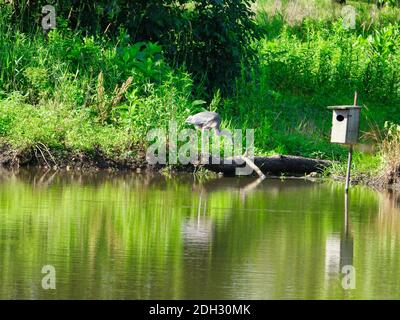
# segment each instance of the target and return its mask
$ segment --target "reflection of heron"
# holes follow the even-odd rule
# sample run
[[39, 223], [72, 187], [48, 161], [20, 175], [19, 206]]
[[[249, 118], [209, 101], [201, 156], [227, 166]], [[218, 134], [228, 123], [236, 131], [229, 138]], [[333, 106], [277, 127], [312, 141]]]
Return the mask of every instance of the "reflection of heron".
[[196, 218], [190, 218], [186, 220], [183, 226], [182, 232], [186, 243], [194, 244], [201, 247], [208, 246], [212, 238], [214, 227], [212, 220], [206, 216], [207, 202], [202, 203], [202, 197], [200, 194], [199, 199], [199, 203]]
[[[206, 215], [207, 209], [207, 203], [208, 193], [219, 190], [225, 187], [233, 188], [231, 183], [224, 185], [225, 184], [218, 185], [218, 183], [222, 181], [218, 179], [198, 186], [193, 187], [200, 192], [196, 218], [190, 218], [185, 221], [182, 230], [183, 235], [186, 242], [199, 245], [204, 245], [212, 241], [212, 237], [214, 229], [214, 225], [212, 219]], [[242, 201], [244, 201], [247, 195], [254, 192], [263, 179], [259, 178], [256, 180], [251, 179], [249, 183], [243, 179], [239, 180], [247, 182], [244, 186], [240, 185], [237, 188], [240, 194]], [[205, 191], [205, 197], [202, 195]]]

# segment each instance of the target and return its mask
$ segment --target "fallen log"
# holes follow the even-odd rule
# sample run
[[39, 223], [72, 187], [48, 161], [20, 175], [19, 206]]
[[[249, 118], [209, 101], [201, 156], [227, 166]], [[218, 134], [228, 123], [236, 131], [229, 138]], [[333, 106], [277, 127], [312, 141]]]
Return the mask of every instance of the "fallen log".
[[[253, 163], [261, 170], [261, 172], [267, 175], [303, 175], [315, 172], [322, 172], [327, 167], [331, 165], [331, 161], [308, 158], [297, 156], [275, 155], [277, 156], [265, 157], [254, 157]], [[229, 158], [230, 162], [226, 161], [228, 159], [221, 159], [218, 163], [218, 160], [211, 158], [208, 164], [204, 164], [204, 167], [211, 171], [223, 173], [225, 175], [235, 175], [236, 168], [245, 167], [246, 163], [245, 164], [241, 156], [236, 156], [238, 157]]]

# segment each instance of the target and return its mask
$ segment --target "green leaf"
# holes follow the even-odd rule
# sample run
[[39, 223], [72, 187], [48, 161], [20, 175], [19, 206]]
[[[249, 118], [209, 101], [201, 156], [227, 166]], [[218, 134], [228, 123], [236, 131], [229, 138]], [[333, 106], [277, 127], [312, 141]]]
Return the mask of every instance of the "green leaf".
[[196, 100], [192, 102], [192, 106], [194, 106], [201, 105], [206, 103], [206, 101], [202, 100]]

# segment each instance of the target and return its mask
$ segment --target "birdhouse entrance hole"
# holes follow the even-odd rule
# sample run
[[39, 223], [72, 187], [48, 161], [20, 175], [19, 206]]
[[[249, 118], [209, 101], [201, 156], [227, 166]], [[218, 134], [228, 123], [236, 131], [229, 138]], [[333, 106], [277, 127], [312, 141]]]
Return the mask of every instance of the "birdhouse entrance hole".
[[337, 115], [336, 120], [337, 118], [337, 121], [341, 122], [345, 119], [343, 115]]

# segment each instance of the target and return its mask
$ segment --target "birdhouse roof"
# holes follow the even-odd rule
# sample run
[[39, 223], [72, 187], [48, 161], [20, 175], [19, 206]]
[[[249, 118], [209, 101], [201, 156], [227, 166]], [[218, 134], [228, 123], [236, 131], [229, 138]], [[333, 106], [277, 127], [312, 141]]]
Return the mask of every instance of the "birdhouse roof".
[[359, 109], [363, 108], [361, 106], [347, 105], [342, 105], [338, 106], [328, 106], [327, 108], [331, 110], [342, 110], [355, 109]]

